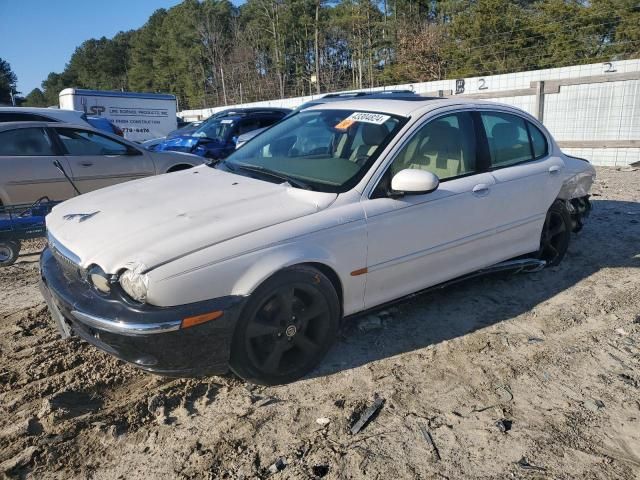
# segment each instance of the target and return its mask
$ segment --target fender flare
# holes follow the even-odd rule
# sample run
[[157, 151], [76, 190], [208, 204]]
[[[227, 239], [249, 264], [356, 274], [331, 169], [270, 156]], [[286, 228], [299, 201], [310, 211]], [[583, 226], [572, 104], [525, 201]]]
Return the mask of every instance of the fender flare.
[[329, 252], [317, 246], [299, 246], [292, 248], [289, 244], [287, 248], [271, 252], [267, 252], [237, 279], [232, 288], [231, 295], [237, 295], [248, 296], [261, 284], [276, 273], [282, 270], [295, 265], [315, 263], [330, 269], [335, 273], [335, 277], [340, 281], [340, 289], [344, 283], [336, 265], [336, 261]]

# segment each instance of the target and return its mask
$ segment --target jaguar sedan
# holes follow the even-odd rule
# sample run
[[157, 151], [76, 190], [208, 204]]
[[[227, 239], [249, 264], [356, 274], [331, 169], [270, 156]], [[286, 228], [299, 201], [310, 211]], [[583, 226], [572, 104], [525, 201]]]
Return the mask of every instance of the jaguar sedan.
[[113, 355], [146, 370], [165, 375], [192, 376], [232, 371], [248, 381], [265, 384], [287, 383], [307, 374], [319, 363], [332, 344], [342, 320], [418, 292], [482, 273], [505, 270], [535, 270], [560, 263], [568, 248], [571, 232], [580, 228], [589, 208], [588, 193], [596, 173], [588, 161], [563, 154], [547, 130], [535, 118], [511, 106], [454, 99], [425, 100], [419, 99], [355, 100], [317, 105], [283, 120], [219, 163], [106, 188], [62, 203], [47, 218], [49, 245], [41, 257], [42, 292], [63, 337], [74, 334]]

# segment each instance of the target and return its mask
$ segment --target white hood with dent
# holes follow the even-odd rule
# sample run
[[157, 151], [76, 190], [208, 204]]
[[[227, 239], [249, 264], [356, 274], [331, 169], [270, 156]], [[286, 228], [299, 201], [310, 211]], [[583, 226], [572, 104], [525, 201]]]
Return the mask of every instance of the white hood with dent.
[[[142, 264], [149, 268], [223, 241], [276, 224], [314, 213], [327, 207], [336, 199], [336, 194], [307, 191], [224, 172], [205, 166], [125, 183], [86, 194], [69, 200], [55, 207], [46, 219], [48, 231], [57, 241], [80, 258], [83, 268], [96, 263], [108, 273], [114, 273], [126, 266]], [[97, 213], [81, 221], [80, 215]]]

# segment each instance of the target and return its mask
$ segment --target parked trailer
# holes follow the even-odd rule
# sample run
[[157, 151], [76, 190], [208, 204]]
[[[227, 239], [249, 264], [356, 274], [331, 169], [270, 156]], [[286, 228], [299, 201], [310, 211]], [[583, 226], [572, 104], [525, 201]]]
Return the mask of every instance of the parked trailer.
[[111, 121], [123, 131], [125, 138], [133, 141], [140, 142], [154, 138], [162, 137], [177, 128], [176, 105], [176, 96], [167, 94], [104, 91], [70, 88], [60, 91], [59, 98], [60, 108], [63, 109], [84, 111], [86, 114], [105, 117]]

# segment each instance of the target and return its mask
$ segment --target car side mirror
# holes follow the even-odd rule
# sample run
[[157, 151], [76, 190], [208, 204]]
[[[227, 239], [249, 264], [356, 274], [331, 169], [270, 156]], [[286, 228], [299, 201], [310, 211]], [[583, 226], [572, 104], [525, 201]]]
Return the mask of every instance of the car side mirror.
[[392, 179], [391, 184], [392, 196], [415, 195], [431, 193], [437, 189], [439, 185], [439, 178], [434, 174], [427, 171], [416, 169], [404, 169], [397, 173]]

